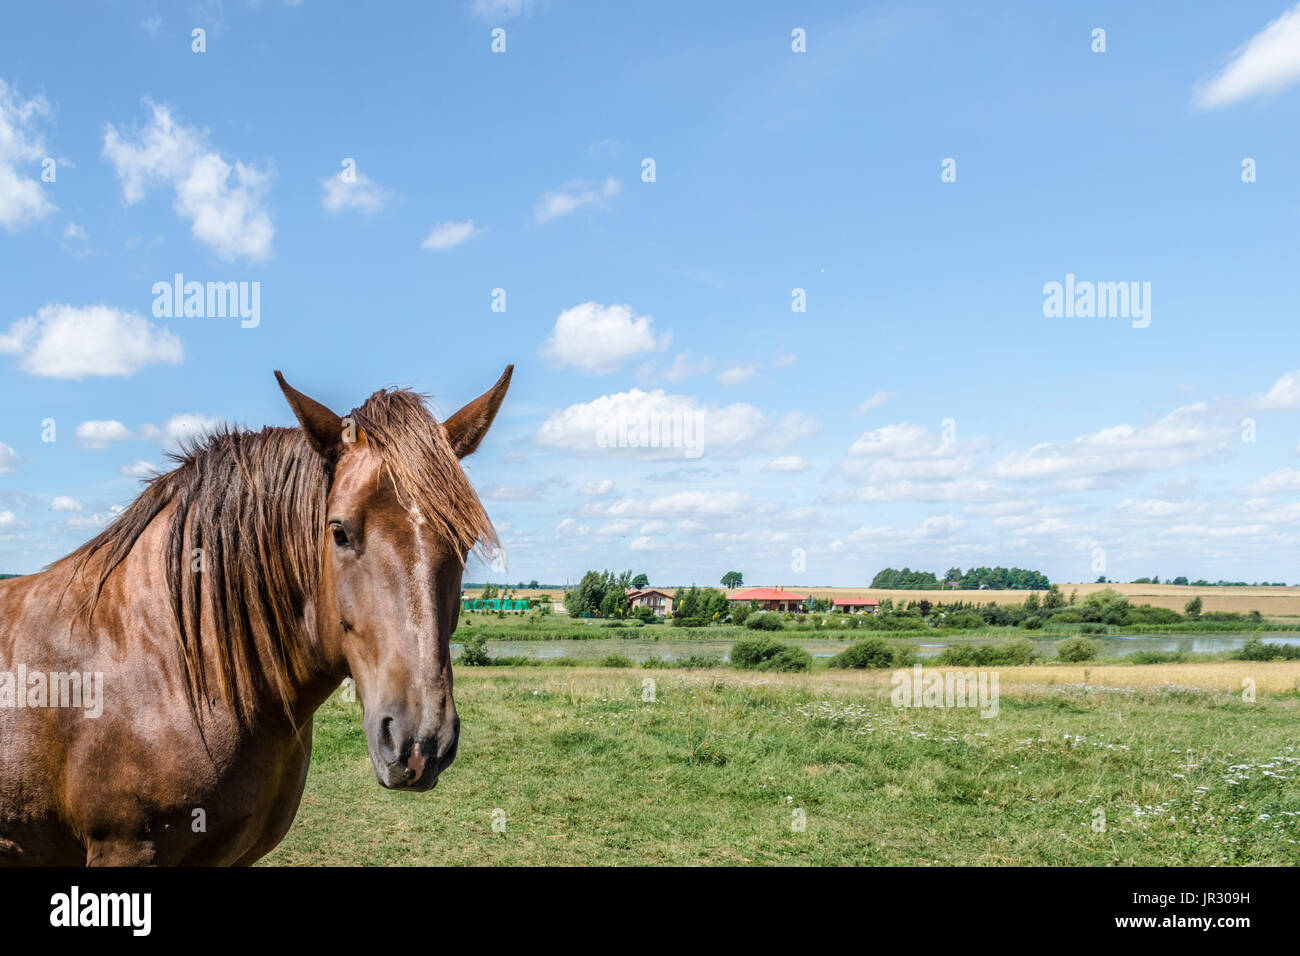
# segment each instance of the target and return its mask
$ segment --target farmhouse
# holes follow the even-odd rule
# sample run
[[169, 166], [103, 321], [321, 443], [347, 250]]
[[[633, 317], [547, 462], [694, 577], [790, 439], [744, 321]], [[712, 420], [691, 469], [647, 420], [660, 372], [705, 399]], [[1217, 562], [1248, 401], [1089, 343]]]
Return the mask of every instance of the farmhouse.
[[673, 600], [672, 596], [665, 592], [657, 589], [645, 588], [647, 589], [626, 589], [625, 593], [630, 606], [634, 609], [638, 607], [648, 607], [660, 618], [672, 611]]
[[832, 602], [832, 611], [841, 613], [854, 614], [864, 613], [871, 614], [877, 613], [879, 609], [879, 603], [876, 599], [866, 598], [834, 598]]
[[784, 591], [782, 587], [776, 588], [753, 588], [735, 592], [727, 596], [732, 605], [756, 602], [760, 609], [787, 612], [800, 610], [806, 596]]

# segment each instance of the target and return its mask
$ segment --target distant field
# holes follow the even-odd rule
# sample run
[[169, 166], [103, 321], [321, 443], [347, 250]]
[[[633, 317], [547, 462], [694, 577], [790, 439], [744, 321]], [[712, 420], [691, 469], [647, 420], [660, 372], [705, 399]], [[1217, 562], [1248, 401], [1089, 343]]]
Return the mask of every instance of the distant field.
[[[1062, 583], [1057, 585], [1066, 597], [1077, 590], [1079, 597], [1108, 588], [1130, 597], [1133, 603], [1144, 603], [1181, 612], [1188, 601], [1197, 596], [1202, 597], [1205, 611], [1245, 612], [1255, 610], [1272, 617], [1300, 617], [1300, 587], [1219, 587], [1199, 588], [1188, 586], [1137, 584]], [[865, 588], [804, 588], [787, 584], [784, 589], [795, 593], [823, 598], [891, 598], [897, 603], [926, 599], [934, 603], [958, 600], [979, 603], [996, 602], [1002, 604], [1021, 603], [1030, 593], [1043, 593], [1020, 590], [889, 590]], [[563, 590], [525, 590], [515, 592], [524, 596], [548, 595], [555, 601], [563, 600]]]
[[[999, 715], [988, 720], [972, 709], [894, 708], [887, 673], [827, 672], [799, 675], [697, 671], [506, 668], [457, 668], [456, 695], [463, 726], [460, 756], [435, 790], [422, 796], [381, 791], [369, 768], [359, 706], [334, 697], [317, 713], [314, 752], [301, 809], [290, 833], [265, 864], [467, 865], [834, 864], [953, 865], [1294, 865], [1300, 857], [1300, 751], [1300, 663], [1217, 662], [1142, 666], [1001, 668]], [[1240, 693], [1246, 677], [1255, 683], [1254, 703]], [[646, 679], [655, 681], [654, 701], [643, 700]]]

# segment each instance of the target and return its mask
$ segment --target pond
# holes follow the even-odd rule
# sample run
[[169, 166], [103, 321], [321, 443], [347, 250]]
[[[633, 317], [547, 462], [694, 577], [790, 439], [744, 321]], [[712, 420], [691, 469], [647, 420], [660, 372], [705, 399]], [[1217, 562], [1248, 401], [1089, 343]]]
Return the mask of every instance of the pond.
[[[611, 655], [621, 655], [638, 662], [656, 658], [674, 660], [695, 655], [727, 660], [733, 640], [659, 640], [611, 638], [590, 640], [527, 641], [491, 640], [487, 642], [488, 653], [494, 657], [525, 657], [541, 659], [567, 658], [594, 662]], [[1100, 657], [1123, 656], [1140, 651], [1175, 651], [1193, 654], [1219, 653], [1239, 649], [1253, 634], [1200, 634], [1196, 635], [1127, 635], [1093, 636], [1100, 646]], [[830, 658], [855, 641], [851, 640], [829, 640], [792, 635], [790, 640], [817, 658]], [[1264, 632], [1263, 639], [1271, 643], [1300, 644], [1300, 634]], [[917, 657], [925, 658], [937, 655], [948, 645], [937, 643], [917, 644]], [[999, 642], [1005, 635], [982, 637], [973, 634], [970, 643]], [[1041, 651], [1050, 655], [1056, 639], [1038, 639]], [[459, 656], [461, 644], [453, 641], [453, 656]]]

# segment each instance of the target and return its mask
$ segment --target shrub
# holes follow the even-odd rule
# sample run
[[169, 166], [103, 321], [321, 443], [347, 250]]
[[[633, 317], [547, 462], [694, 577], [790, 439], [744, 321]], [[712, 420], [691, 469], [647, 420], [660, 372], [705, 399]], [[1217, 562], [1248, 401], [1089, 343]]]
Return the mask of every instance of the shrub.
[[1181, 662], [1188, 660], [1188, 656], [1185, 652], [1177, 651], [1139, 651], [1127, 656], [1125, 659], [1135, 664], [1151, 664]]
[[1038, 630], [1043, 628], [1043, 620], [1039, 617], [1031, 617], [1026, 619], [1021, 623], [1021, 627], [1028, 630]]
[[644, 606], [638, 606], [633, 611], [633, 616], [645, 623], [651, 623], [656, 620], [657, 616], [651, 608]]
[[753, 613], [754, 609], [751, 604], [738, 604], [732, 608], [731, 616], [733, 623], [739, 625], [745, 624], [750, 615]]
[[803, 672], [810, 671], [812, 666], [812, 656], [800, 647], [788, 646], [759, 666], [760, 670], [780, 672]]
[[598, 666], [609, 668], [627, 668], [634, 667], [635, 663], [629, 658], [623, 655], [613, 654], [603, 658], [598, 662]]
[[684, 657], [675, 659], [663, 658], [649, 658], [641, 666], [652, 669], [693, 668], [713, 668], [723, 666], [723, 660], [705, 655], [689, 655]]
[[943, 665], [966, 666], [973, 666], [977, 664], [975, 648], [968, 644], [958, 644], [943, 649], [935, 658], [936, 662]]
[[1085, 634], [1103, 634], [1107, 632], [1107, 628], [1103, 625], [1098, 623], [1085, 623], [1080, 628], [1080, 633]]
[[465, 639], [462, 644], [462, 648], [458, 663], [469, 666], [487, 666], [493, 662], [486, 649], [487, 636], [478, 634]]
[[749, 616], [745, 622], [745, 626], [750, 629], [769, 631], [776, 631], [781, 629], [783, 625], [781, 617], [777, 614], [769, 612], [759, 612]]
[[731, 650], [731, 661], [735, 666], [747, 669], [766, 670], [786, 672], [806, 671], [811, 669], [812, 658], [809, 653], [800, 648], [788, 645], [771, 637], [762, 636], [737, 640]]
[[1059, 660], [1073, 663], [1089, 661], [1095, 659], [1098, 651], [1098, 646], [1096, 642], [1088, 638], [1080, 637], [1074, 637], [1063, 641], [1058, 645], [1057, 652]]
[[1253, 661], [1288, 660], [1300, 659], [1300, 646], [1265, 643], [1258, 635], [1250, 639], [1242, 648], [1233, 654], [1234, 659]]
[[831, 667], [846, 669], [879, 669], [891, 667], [896, 662], [893, 650], [881, 638], [871, 638], [850, 646], [830, 660]]
[[943, 627], [958, 629], [970, 629], [979, 628], [985, 626], [985, 619], [975, 611], [966, 610], [947, 613], [941, 622]]
[[1013, 666], [1031, 664], [1035, 655], [1035, 646], [1033, 641], [1025, 638], [1018, 638], [1002, 644], [1001, 649], [1004, 659], [1002, 663]]

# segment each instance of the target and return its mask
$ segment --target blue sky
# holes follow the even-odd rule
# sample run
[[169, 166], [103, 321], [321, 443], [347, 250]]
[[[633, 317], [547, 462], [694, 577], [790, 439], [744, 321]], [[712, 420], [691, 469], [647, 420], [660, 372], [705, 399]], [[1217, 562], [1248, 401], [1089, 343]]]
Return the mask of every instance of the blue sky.
[[[470, 568], [470, 579], [568, 581], [592, 566], [645, 570], [656, 583], [711, 583], [736, 568], [752, 583], [863, 586], [881, 566], [1026, 565], [1062, 581], [1161, 576], [1300, 581], [1300, 374], [1295, 297], [1300, 176], [1300, 8], [1272, 1], [1201, 5], [1177, 17], [1129, 4], [759, 4], [730, 7], [481, 0], [367, 7], [232, 1], [189, 5], [137, 2], [12, 8], [0, 42], [0, 571], [32, 572], [77, 546], [125, 506], [177, 437], [223, 419], [254, 427], [292, 422], [270, 372], [342, 412], [384, 384], [431, 392], [443, 416], [487, 388], [508, 362], [518, 367], [502, 416], [467, 467], [502, 535], [508, 571]], [[189, 281], [258, 283], [258, 319], [157, 316], [154, 286], [180, 273]], [[1149, 288], [1149, 325], [1127, 315], [1047, 317], [1044, 287], [1067, 277]], [[701, 423], [699, 457], [677, 447], [607, 447], [597, 436], [619, 414]]]

